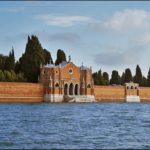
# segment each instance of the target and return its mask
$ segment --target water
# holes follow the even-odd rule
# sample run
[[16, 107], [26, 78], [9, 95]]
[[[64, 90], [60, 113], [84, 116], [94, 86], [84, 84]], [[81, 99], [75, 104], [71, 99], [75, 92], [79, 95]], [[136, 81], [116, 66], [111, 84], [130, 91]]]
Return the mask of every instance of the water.
[[10, 149], [21, 148], [19, 149], [28, 148], [36, 148], [45, 149], [56, 148], [60, 149], [65, 148], [91, 148], [89, 149], [102, 148], [106, 149], [109, 148], [131, 148], [150, 149], [150, 103], [74, 103], [52, 104], [40, 103], [42, 104], [0, 104], [0, 149], [6, 148]]

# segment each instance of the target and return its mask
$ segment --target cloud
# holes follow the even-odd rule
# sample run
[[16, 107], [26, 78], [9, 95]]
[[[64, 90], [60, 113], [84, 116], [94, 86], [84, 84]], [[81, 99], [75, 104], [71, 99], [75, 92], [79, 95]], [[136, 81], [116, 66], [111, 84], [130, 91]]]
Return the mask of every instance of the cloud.
[[44, 40], [50, 42], [48, 41], [63, 42], [69, 44], [79, 44], [81, 41], [81, 39], [79, 35], [73, 32], [68, 32], [60, 33], [50, 34], [43, 31], [36, 31], [31, 34], [33, 34], [37, 35], [39, 37]]
[[25, 10], [24, 7], [20, 7], [16, 8], [0, 8], [0, 12], [11, 13], [17, 13], [21, 12]]
[[136, 43], [136, 45], [146, 46], [150, 46], [150, 32], [144, 32], [146, 33], [142, 33], [134, 37], [135, 38], [130, 40], [130, 44]]
[[44, 21], [45, 24], [50, 26], [54, 26], [67, 27], [72, 26], [78, 24], [82, 24], [88, 22], [92, 21], [91, 20], [91, 18], [84, 16], [69, 16], [65, 15], [67, 16], [63, 15], [52, 15], [47, 14], [43, 15], [36, 15], [35, 18], [40, 20]]
[[110, 17], [104, 20], [96, 21], [92, 26], [97, 29], [103, 31], [121, 31], [121, 32], [134, 30], [138, 29], [142, 29], [149, 28], [150, 26], [150, 12], [144, 10], [136, 9], [126, 9], [122, 11], [117, 11]]
[[14, 42], [20, 40], [18, 41], [27, 39], [27, 36], [30, 35], [35, 35], [39, 37], [39, 39], [40, 39], [47, 42], [57, 42], [57, 43], [61, 42], [66, 43], [72, 45], [80, 44], [82, 41], [79, 35], [73, 32], [68, 32], [60, 33], [50, 34], [44, 31], [34, 31], [29, 34], [27, 33], [22, 33], [12, 36], [6, 36], [4, 40], [5, 44], [6, 43], [10, 41]]
[[93, 55], [94, 61], [97, 64], [99, 64], [107, 66], [115, 66], [113, 65], [118, 66], [127, 65], [128, 63], [128, 65], [136, 63], [139, 61], [143, 53], [143, 47], [141, 46], [135, 46], [130, 48], [129, 48], [126, 50], [122, 50], [119, 48], [114, 49], [116, 50], [108, 51], [106, 50], [102, 52], [95, 55]]

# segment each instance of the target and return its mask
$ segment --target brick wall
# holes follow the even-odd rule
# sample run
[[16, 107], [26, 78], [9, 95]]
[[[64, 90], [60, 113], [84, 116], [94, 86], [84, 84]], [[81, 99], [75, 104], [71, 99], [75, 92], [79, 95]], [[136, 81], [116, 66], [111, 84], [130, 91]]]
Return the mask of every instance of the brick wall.
[[141, 102], [150, 102], [150, 87], [140, 87], [139, 91], [139, 95], [141, 100]]
[[[43, 94], [44, 92], [42, 84], [34, 83], [22, 83], [4, 82], [0, 82], [0, 102], [43, 102]], [[94, 86], [94, 93], [95, 97], [98, 102], [125, 102], [125, 87], [123, 86]], [[142, 103], [143, 102], [150, 102], [150, 88], [146, 87], [140, 87], [139, 90], [139, 95]]]
[[43, 102], [43, 90], [44, 92], [42, 84], [26, 83], [22, 83], [6, 82], [0, 82], [0, 102]]
[[125, 90], [124, 86], [94, 86], [94, 93], [96, 100], [96, 101], [101, 102], [125, 102]]

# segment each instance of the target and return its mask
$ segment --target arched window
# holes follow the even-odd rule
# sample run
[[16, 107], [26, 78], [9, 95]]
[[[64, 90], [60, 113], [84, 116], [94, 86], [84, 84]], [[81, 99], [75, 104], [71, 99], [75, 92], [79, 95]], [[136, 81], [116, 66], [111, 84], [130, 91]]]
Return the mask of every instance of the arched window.
[[130, 86], [127, 86], [127, 89], [130, 89]]
[[91, 88], [91, 85], [89, 84], [88, 83], [87, 88]]
[[77, 83], [75, 86], [75, 95], [78, 95], [78, 88], [79, 88]]
[[134, 86], [131, 86], [131, 89], [134, 89]]
[[55, 87], [59, 87], [59, 83], [57, 82], [55, 85]]
[[69, 87], [69, 95], [73, 95], [73, 83], [71, 83]]
[[65, 84], [64, 89], [64, 95], [68, 95], [68, 84]]

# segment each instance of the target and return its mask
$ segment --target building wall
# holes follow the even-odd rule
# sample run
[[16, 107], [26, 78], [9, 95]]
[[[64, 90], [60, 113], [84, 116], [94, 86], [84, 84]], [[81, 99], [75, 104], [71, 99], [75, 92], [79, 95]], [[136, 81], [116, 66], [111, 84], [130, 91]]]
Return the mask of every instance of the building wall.
[[94, 93], [96, 101], [101, 102], [125, 102], [125, 87], [123, 86], [94, 86]]
[[[80, 82], [80, 72], [79, 68], [74, 65], [73, 63], [69, 63], [69, 64], [61, 69], [61, 78], [64, 79], [64, 80], [69, 82], [71, 80], [75, 82]], [[71, 74], [68, 72], [70, 67], [71, 68], [73, 69], [73, 73]]]
[[43, 92], [44, 94], [43, 86], [42, 84], [26, 83], [21, 83], [5, 82], [0, 82], [0, 102], [43, 102]]
[[[32, 102], [34, 103], [39, 102], [43, 102], [44, 100], [43, 98], [44, 94], [43, 84], [27, 83], [22, 83], [4, 82], [0, 82], [0, 102]], [[125, 87], [123, 86], [94, 86], [94, 94], [96, 101], [101, 102], [125, 102]], [[140, 101], [143, 102], [150, 102], [150, 87], [139, 87], [139, 91]]]
[[150, 102], [150, 87], [140, 87], [139, 90], [139, 94], [141, 102]]

